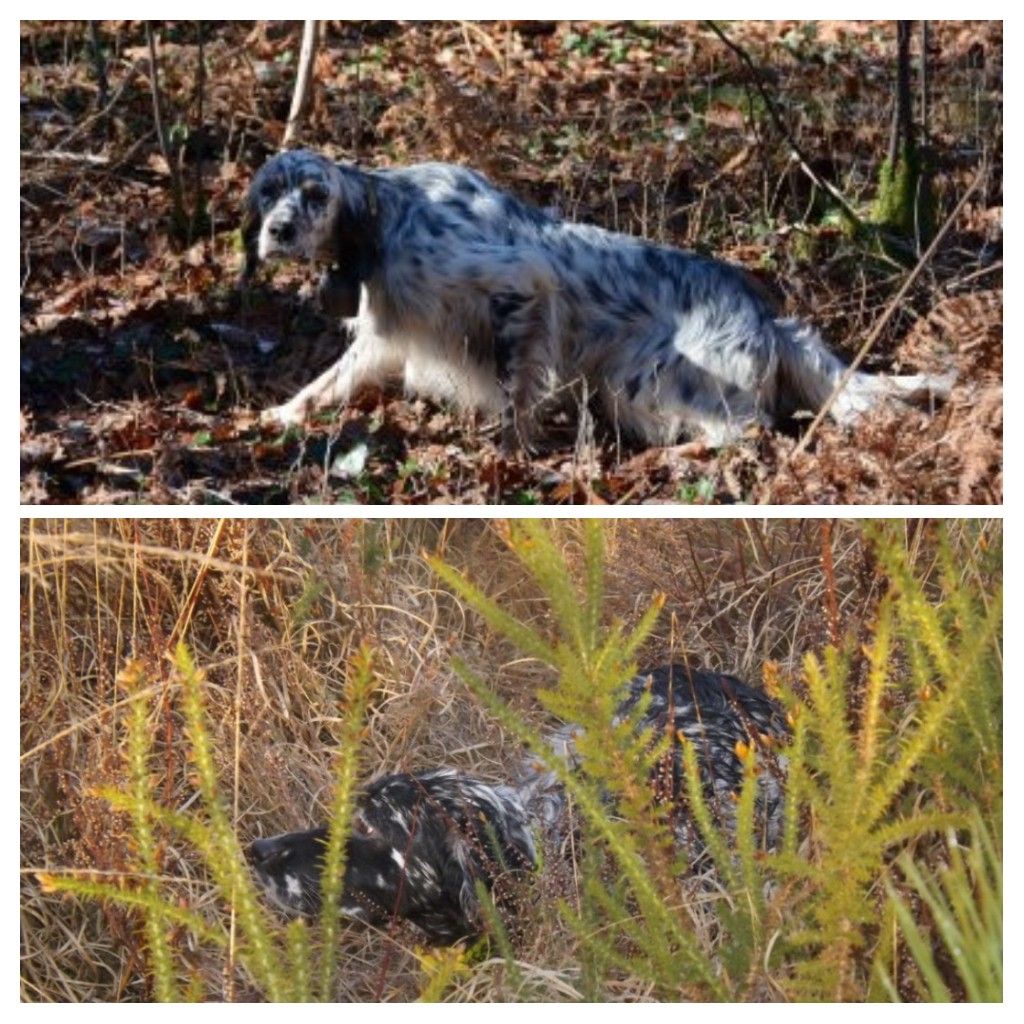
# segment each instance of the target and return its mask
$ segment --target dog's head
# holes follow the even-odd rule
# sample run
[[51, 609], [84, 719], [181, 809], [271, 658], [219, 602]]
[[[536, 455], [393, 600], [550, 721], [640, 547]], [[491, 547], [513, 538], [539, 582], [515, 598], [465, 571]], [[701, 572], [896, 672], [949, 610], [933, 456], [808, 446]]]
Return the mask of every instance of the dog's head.
[[273, 902], [288, 912], [315, 915], [320, 907], [320, 881], [327, 837], [327, 828], [319, 828], [310, 831], [290, 833], [253, 841], [248, 848], [247, 855], [259, 883]]
[[261, 261], [270, 257], [326, 261], [329, 265], [321, 286], [325, 304], [347, 308], [331, 312], [347, 312], [358, 292], [358, 284], [372, 272], [376, 250], [376, 191], [367, 176], [350, 168], [344, 168], [311, 151], [299, 150], [279, 154], [262, 167], [250, 185], [242, 227], [245, 255], [243, 282], [251, 277]]
[[328, 159], [309, 151], [292, 151], [277, 155], [263, 166], [251, 183], [243, 226], [243, 236], [246, 247], [246, 272], [251, 273], [259, 261], [273, 256], [309, 260], [331, 256], [334, 224], [342, 202], [342, 183], [339, 168]]
[[[248, 846], [247, 855], [259, 883], [271, 901], [288, 913], [315, 916], [321, 908], [321, 883], [328, 833], [326, 826], [308, 831], [289, 833], [254, 841]], [[358, 817], [354, 826], [361, 831], [347, 838], [340, 911], [346, 916], [372, 922], [393, 913], [402, 913], [408, 901], [403, 895], [404, 856], [377, 834], [369, 835], [362, 817]]]

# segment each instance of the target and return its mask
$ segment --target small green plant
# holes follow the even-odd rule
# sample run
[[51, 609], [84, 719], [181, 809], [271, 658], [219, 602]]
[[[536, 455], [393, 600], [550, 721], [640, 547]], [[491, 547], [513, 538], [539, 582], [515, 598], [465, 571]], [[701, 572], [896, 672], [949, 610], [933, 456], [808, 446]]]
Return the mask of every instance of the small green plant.
[[297, 630], [302, 628], [313, 618], [315, 610], [324, 594], [326, 589], [326, 585], [322, 577], [313, 572], [309, 572], [302, 580], [302, 589], [297, 598], [291, 606], [289, 616], [292, 627]]
[[511, 497], [511, 503], [519, 505], [537, 505], [541, 503], [540, 497], [533, 490], [516, 490]]
[[[954, 836], [949, 845], [949, 864], [937, 872], [918, 865], [907, 853], [899, 857], [898, 866], [918, 899], [927, 907], [933, 928], [924, 931], [892, 882], [886, 881], [886, 888], [901, 934], [917, 969], [909, 981], [919, 998], [947, 1002], [955, 997], [936, 960], [935, 944], [928, 931], [936, 933], [948, 963], [952, 964], [959, 992], [974, 1002], [1001, 1002], [1003, 997], [1002, 972], [1002, 868], [1000, 852], [980, 815], [974, 814], [965, 852]], [[899, 999], [898, 989], [887, 971], [878, 964], [878, 979], [893, 1000]]]
[[[204, 714], [203, 676], [184, 645], [178, 645], [175, 666], [201, 810], [187, 814], [166, 808], [155, 799], [150, 767], [152, 731], [149, 721], [149, 691], [140, 665], [132, 663], [119, 678], [130, 699], [127, 728], [129, 790], [105, 788], [96, 792], [115, 810], [129, 815], [136, 854], [135, 873], [117, 883], [76, 874], [42, 874], [40, 880], [45, 889], [130, 908], [140, 913], [155, 999], [174, 1002], [183, 996], [177, 977], [183, 970], [176, 961], [179, 929], [187, 930], [196, 942], [223, 948], [257, 989], [272, 1001], [307, 1001], [315, 996], [331, 999], [338, 925], [338, 906], [344, 873], [345, 847], [353, 806], [360, 739], [367, 703], [374, 684], [369, 651], [362, 648], [354, 658], [348, 681], [348, 696], [341, 720], [328, 841], [321, 884], [323, 907], [319, 922], [319, 940], [314, 946], [307, 923], [299, 918], [283, 928], [268, 915], [253, 882], [229, 814], [218, 789], [213, 748]], [[227, 929], [228, 912], [213, 918], [183, 906], [162, 884], [157, 853], [158, 835], [183, 839], [199, 854], [222, 903], [237, 920], [237, 936]], [[198, 979], [193, 978], [187, 994], [199, 999]], [[315, 980], [313, 972], [314, 951], [320, 965]]]
[[680, 501], [689, 504], [706, 504], [713, 501], [715, 494], [715, 483], [710, 477], [702, 477], [694, 482], [684, 484], [679, 487], [678, 496]]

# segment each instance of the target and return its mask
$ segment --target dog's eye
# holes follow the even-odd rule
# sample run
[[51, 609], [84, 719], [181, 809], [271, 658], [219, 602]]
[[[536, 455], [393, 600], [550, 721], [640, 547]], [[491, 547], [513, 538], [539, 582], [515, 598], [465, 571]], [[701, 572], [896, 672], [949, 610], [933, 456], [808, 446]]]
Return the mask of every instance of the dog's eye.
[[285, 863], [291, 859], [292, 851], [288, 849], [281, 849], [273, 853], [264, 863], [264, 870], [279, 870]]
[[260, 198], [267, 202], [274, 202], [280, 194], [281, 190], [280, 182], [274, 181], [270, 181], [263, 186], [260, 191]]
[[302, 186], [302, 194], [303, 198], [307, 204], [314, 207], [326, 205], [328, 197], [328, 191], [322, 184], [315, 182], [308, 182]]

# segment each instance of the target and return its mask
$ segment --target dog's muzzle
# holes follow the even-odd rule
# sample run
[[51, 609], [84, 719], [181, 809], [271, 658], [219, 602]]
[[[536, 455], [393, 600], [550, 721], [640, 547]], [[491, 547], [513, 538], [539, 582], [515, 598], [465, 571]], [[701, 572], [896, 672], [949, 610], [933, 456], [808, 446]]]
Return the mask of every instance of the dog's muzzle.
[[296, 229], [294, 223], [289, 220], [268, 224], [267, 233], [270, 239], [276, 244], [282, 246], [289, 246], [294, 243], [296, 235]]
[[261, 259], [276, 255], [287, 256], [293, 254], [298, 237], [298, 229], [293, 219], [280, 219], [267, 221], [259, 237], [258, 252]]
[[258, 839], [249, 844], [246, 850], [247, 859], [255, 867], [269, 867], [275, 859], [279, 859], [281, 848], [279, 844], [274, 838], [268, 839]]

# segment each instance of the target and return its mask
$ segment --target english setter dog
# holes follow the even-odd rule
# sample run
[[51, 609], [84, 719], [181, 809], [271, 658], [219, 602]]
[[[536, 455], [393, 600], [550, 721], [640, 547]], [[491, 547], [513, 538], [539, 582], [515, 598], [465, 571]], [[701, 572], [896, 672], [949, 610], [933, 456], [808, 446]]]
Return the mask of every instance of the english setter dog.
[[[632, 718], [635, 730], [656, 740], [670, 732], [670, 750], [650, 781], [658, 800], [670, 808], [670, 818], [677, 840], [696, 861], [704, 853], [688, 809], [682, 743], [693, 742], [707, 806], [717, 824], [730, 833], [735, 829], [735, 797], [743, 783], [744, 767], [739, 755], [738, 743], [757, 751], [758, 781], [755, 804], [755, 833], [764, 848], [775, 847], [781, 836], [785, 756], [779, 752], [790, 732], [780, 704], [731, 675], [680, 664], [670, 664], [640, 673], [628, 683], [612, 723], [614, 727]], [[566, 795], [556, 776], [535, 758], [526, 758], [515, 787], [525, 808], [548, 836], [566, 836]], [[579, 766], [576, 744], [583, 730], [571, 723], [552, 732], [545, 738], [548, 747], [572, 768]]]
[[[359, 798], [352, 830], [346, 841], [347, 856], [340, 911], [345, 916], [377, 925], [399, 917], [409, 920], [437, 944], [448, 944], [480, 934], [482, 923], [476, 886], [479, 881], [489, 890], [503, 873], [533, 869], [538, 861], [527, 814], [513, 789], [489, 784], [446, 768], [424, 773], [387, 775], [372, 783]], [[320, 910], [320, 881], [328, 829], [323, 827], [254, 841], [247, 851], [257, 879], [273, 902], [288, 912], [315, 915]]]
[[[335, 163], [311, 151], [290, 151], [274, 157], [254, 176], [243, 222], [245, 281], [268, 256], [325, 262], [321, 293], [328, 310], [346, 318], [355, 339], [339, 361], [285, 404], [263, 412], [264, 423], [297, 424], [316, 409], [348, 402], [360, 386], [399, 376], [408, 389], [502, 416], [504, 443], [528, 448], [543, 402], [564, 387], [599, 397], [612, 426], [646, 444], [672, 444], [685, 436], [721, 446], [755, 423], [768, 425], [799, 410], [820, 410], [846, 369], [811, 327], [775, 316], [751, 279], [737, 267], [664, 245], [568, 221], [519, 201], [470, 169], [435, 163], [372, 171]], [[829, 409], [836, 421], [849, 423], [884, 399], [920, 402], [947, 394], [951, 380], [936, 375], [878, 376], [855, 373]]]
[[[571, 833], [566, 795], [557, 775], [531, 754], [523, 759], [516, 783], [496, 786], [445, 768], [417, 775], [388, 775], [371, 784], [360, 797], [347, 852], [341, 912], [348, 917], [377, 924], [401, 917], [413, 922], [433, 942], [444, 944], [479, 935], [483, 925], [476, 888], [478, 882], [489, 889], [508, 872], [525, 872], [538, 864], [535, 830], [557, 849]], [[735, 796], [742, 784], [744, 770], [737, 744], [758, 748], [757, 832], [762, 846], [775, 846], [781, 833], [784, 756], [773, 749], [789, 732], [780, 706], [732, 676], [670, 664], [639, 674], [626, 685], [614, 724], [630, 719], [639, 733], [655, 739], [670, 728], [673, 739], [669, 755], [651, 781], [658, 799], [669, 805], [675, 837], [697, 859], [701, 844], [686, 808], [682, 742], [693, 742], [709, 809], [727, 831], [735, 826]], [[247, 851], [257, 878], [273, 902], [288, 912], [316, 915], [320, 907], [320, 884], [327, 827], [253, 841]], [[579, 726], [565, 725], [545, 737], [550, 750], [577, 769]]]

